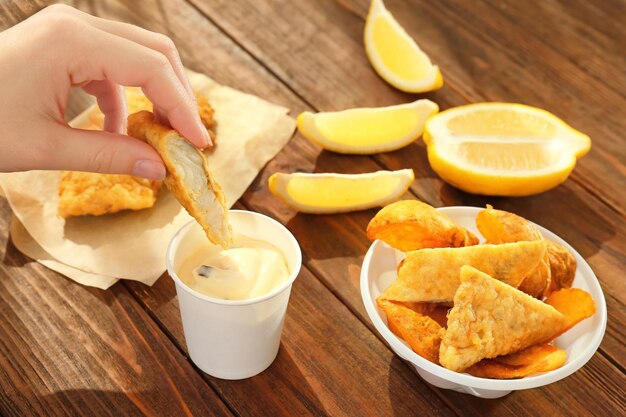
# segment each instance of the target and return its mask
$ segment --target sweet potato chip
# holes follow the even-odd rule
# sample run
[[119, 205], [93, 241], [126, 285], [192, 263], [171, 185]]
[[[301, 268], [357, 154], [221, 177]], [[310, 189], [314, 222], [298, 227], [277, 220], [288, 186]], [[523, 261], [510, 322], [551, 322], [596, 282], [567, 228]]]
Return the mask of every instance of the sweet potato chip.
[[470, 266], [462, 266], [461, 271], [461, 282], [454, 296], [454, 306], [448, 314], [448, 326], [441, 342], [439, 359], [442, 365], [453, 371], [462, 371], [483, 359], [509, 354], [532, 345], [549, 340], [551, 336], [561, 331], [566, 325], [566, 318], [554, 308]]
[[377, 213], [367, 226], [367, 236], [372, 240], [379, 239], [384, 241], [394, 248], [404, 251], [408, 251], [426, 248], [459, 247], [474, 245], [478, 243], [478, 239], [466, 229], [454, 223], [450, 218], [436, 210], [431, 206], [416, 200], [404, 200], [386, 206]]
[[589, 293], [581, 289], [575, 288], [564, 288], [549, 295], [545, 302], [553, 307], [566, 317], [566, 327], [552, 337], [555, 338], [561, 334], [568, 330], [581, 321], [593, 315], [596, 310], [595, 302]]
[[512, 354], [491, 359], [485, 359], [472, 366], [465, 371], [471, 374], [471, 375], [484, 378], [507, 379], [520, 378], [560, 368], [565, 363], [567, 356], [565, 351], [557, 347], [544, 344], [538, 344]]
[[439, 324], [441, 327], [445, 328], [447, 325], [447, 314], [452, 305], [446, 305], [449, 303], [431, 303], [409, 302], [395, 302], [395, 303], [406, 307], [414, 311], [419, 314], [424, 315], [429, 317]]
[[536, 266], [543, 258], [546, 248], [546, 241], [542, 241], [521, 242], [498, 245], [479, 245], [460, 248], [447, 248], [425, 249], [409, 252], [398, 270], [398, 277], [381, 296], [386, 299], [405, 302], [451, 302], [455, 292], [460, 282], [459, 275], [460, 270], [463, 265], [470, 265], [516, 288], [520, 283]]
[[376, 303], [386, 313], [389, 328], [397, 335], [407, 342], [413, 351], [431, 362], [438, 363], [439, 349], [441, 338], [439, 333], [441, 326], [431, 318], [420, 314], [407, 307], [379, 298]]

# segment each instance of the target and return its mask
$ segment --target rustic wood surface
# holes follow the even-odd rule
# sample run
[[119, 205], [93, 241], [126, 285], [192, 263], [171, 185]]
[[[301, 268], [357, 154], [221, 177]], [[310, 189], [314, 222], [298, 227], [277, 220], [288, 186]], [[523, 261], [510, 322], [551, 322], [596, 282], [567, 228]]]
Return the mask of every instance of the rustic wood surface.
[[[8, 232], [10, 209], [5, 199], [0, 204], [0, 415], [41, 415], [234, 415], [241, 416], [348, 415], [438, 415], [447, 416], [618, 415], [626, 413], [625, 374], [626, 284], [624, 280], [626, 237], [626, 141], [622, 132], [626, 131], [626, 54], [626, 2], [618, 0], [597, 2], [569, 1], [518, 2], [510, 0], [460, 1], [386, 0], [387, 6], [442, 70], [446, 84], [440, 91], [419, 95], [434, 100], [443, 108], [479, 101], [513, 101], [544, 107], [591, 136], [594, 144], [566, 183], [544, 194], [523, 198], [490, 198], [466, 194], [442, 182], [428, 165], [423, 144], [419, 141], [399, 151], [373, 156], [344, 156], [322, 151], [299, 134], [267, 165], [237, 205], [267, 214], [288, 226], [302, 246], [305, 264], [293, 290], [277, 361], [263, 374], [243, 381], [223, 381], [198, 371], [187, 356], [173, 281], [165, 274], [151, 288], [135, 282], [120, 282], [107, 291], [83, 287], [25, 257], [13, 247]], [[606, 335], [596, 355], [579, 372], [550, 386], [513, 393], [498, 400], [484, 400], [427, 385], [384, 344], [367, 317], [358, 290], [359, 267], [369, 244], [363, 229], [376, 210], [329, 216], [301, 215], [283, 205], [267, 191], [267, 177], [277, 171], [337, 172], [352, 173], [413, 167], [417, 178], [406, 196], [423, 200], [435, 206], [491, 204], [521, 214], [562, 236], [584, 256], [599, 278], [607, 299], [609, 318]], [[178, 47], [185, 65], [228, 85], [289, 107], [295, 117], [302, 110], [323, 111], [359, 106], [381, 106], [414, 100], [416, 96], [396, 91], [375, 75], [363, 51], [362, 35], [368, 0], [139, 0], [75, 1], [69, 3], [97, 16], [129, 22], [170, 36]], [[0, 30], [17, 23], [51, 2], [13, 0], [0, 2]], [[77, 94], [70, 102], [69, 118], [85, 107], [90, 99]]]

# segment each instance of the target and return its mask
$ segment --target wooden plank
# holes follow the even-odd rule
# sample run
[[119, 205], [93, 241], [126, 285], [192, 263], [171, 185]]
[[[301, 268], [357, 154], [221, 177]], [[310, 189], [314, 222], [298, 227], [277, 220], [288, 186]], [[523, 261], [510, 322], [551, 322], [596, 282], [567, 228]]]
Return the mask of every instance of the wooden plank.
[[[618, 190], [626, 186], [626, 169], [621, 161], [626, 159], [618, 132], [624, 129], [624, 120], [620, 115], [622, 98], [604, 85], [596, 85], [569, 62], [563, 62], [561, 67], [547, 67], [544, 63], [558, 59], [546, 46], [533, 44], [533, 51], [526, 54], [529, 59], [522, 60], [509, 50], [510, 39], [503, 45], [471, 22], [453, 13], [460, 7], [448, 9], [440, 2], [423, 2], [405, 3], [389, 0], [387, 5], [443, 70], [447, 85], [442, 91], [426, 96], [438, 99], [448, 90], [453, 90], [469, 101], [516, 101], [547, 108], [595, 139], [591, 153], [581, 160], [572, 178], [594, 194], [610, 203], [622, 215], [626, 214], [624, 193], [607, 193], [603, 190]], [[356, 106], [382, 105], [406, 101], [415, 97], [396, 92], [375, 76], [363, 52], [362, 39], [363, 21], [369, 1], [317, 2], [313, 8], [308, 2], [246, 2], [244, 6], [223, 1], [207, 3], [191, 1], [209, 15], [215, 16], [214, 21], [261, 61], [271, 66], [273, 72], [306, 98], [312, 95], [318, 99], [313, 106], [323, 111]], [[259, 15], [261, 27], [238, 23]], [[333, 25], [319, 32], [318, 24], [332, 19]], [[295, 71], [295, 67], [310, 69]], [[446, 9], [445, 15], [438, 9]], [[257, 42], [262, 37], [264, 44]]]
[[141, 307], [130, 293], [119, 283], [107, 291], [81, 286], [31, 261], [16, 250], [8, 239], [9, 206], [4, 198], [0, 198], [0, 295], [0, 401], [0, 414], [17, 416], [38, 415], [80, 415], [87, 412], [91, 415], [111, 416], [147, 414], [152, 415], [231, 415], [230, 411]]

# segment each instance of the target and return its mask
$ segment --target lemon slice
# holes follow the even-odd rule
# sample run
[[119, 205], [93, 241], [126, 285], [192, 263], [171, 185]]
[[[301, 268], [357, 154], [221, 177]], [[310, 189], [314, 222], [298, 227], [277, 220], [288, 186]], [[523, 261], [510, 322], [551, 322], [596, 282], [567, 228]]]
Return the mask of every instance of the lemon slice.
[[318, 214], [339, 213], [362, 210], [385, 205], [405, 193], [414, 179], [414, 174], [412, 168], [395, 171], [380, 171], [362, 174], [347, 174], [325, 173], [318, 174], [302, 173], [275, 173], [269, 179], [269, 188], [272, 193], [291, 207], [301, 212]]
[[399, 24], [385, 7], [382, 0], [372, 0], [365, 25], [364, 38], [366, 53], [372, 65], [376, 71], [383, 79], [396, 88], [403, 91], [415, 93], [435, 90], [443, 86], [443, 80], [438, 67], [432, 64], [428, 56], [424, 53], [410, 36]]
[[426, 119], [438, 111], [437, 104], [429, 100], [423, 99], [410, 103], [393, 106], [377, 108], [362, 108], [333, 112], [326, 112], [318, 113], [304, 112], [299, 115], [297, 122], [299, 131], [307, 138], [328, 150], [340, 153], [351, 154], [370, 154], [395, 150], [404, 147], [417, 139], [422, 133]]
[[556, 116], [544, 110], [520, 104], [504, 103], [479, 103], [453, 108], [439, 113], [428, 120], [425, 127], [424, 140], [428, 148], [428, 159], [433, 169], [447, 182], [467, 192], [486, 195], [523, 196], [539, 193], [552, 188], [565, 181], [573, 169], [577, 160], [589, 151], [592, 142], [588, 136], [572, 128]]

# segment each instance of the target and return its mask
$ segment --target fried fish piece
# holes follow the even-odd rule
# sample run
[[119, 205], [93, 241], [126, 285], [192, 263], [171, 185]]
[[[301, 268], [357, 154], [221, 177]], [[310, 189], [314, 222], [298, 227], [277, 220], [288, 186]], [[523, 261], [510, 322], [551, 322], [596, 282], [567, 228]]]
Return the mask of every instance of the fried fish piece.
[[[478, 229], [488, 242], [496, 244], [517, 242], [522, 241], [532, 241], [544, 239], [538, 229], [529, 221], [518, 215], [509, 212], [493, 209], [492, 205], [487, 205], [486, 209], [478, 213], [476, 220], [476, 224]], [[542, 298], [544, 294], [550, 288], [551, 276], [550, 259], [547, 251], [544, 257], [534, 270], [525, 278], [519, 287], [520, 290], [536, 298]]]
[[497, 245], [485, 244], [459, 248], [445, 248], [425, 249], [409, 252], [398, 269], [398, 278], [382, 293], [381, 298], [397, 301], [407, 302], [451, 302], [460, 283], [459, 274], [461, 266], [469, 265], [481, 270], [514, 287], [518, 286], [529, 272], [533, 270], [545, 255], [546, 247], [545, 239], [538, 241], [527, 241]]
[[548, 253], [551, 273], [551, 283], [549, 293], [564, 288], [569, 288], [572, 286], [576, 271], [577, 265], [574, 257], [565, 246], [553, 241], [548, 240], [547, 253]]
[[515, 352], [535, 344], [545, 342], [561, 332], [567, 325], [566, 317], [551, 306], [524, 293], [470, 266], [463, 266], [460, 273], [461, 282], [454, 296], [454, 307], [449, 311], [447, 327], [440, 346], [439, 361], [445, 367], [454, 371], [461, 372], [484, 358], [493, 358]]
[[100, 215], [118, 212], [124, 210], [139, 210], [152, 207], [157, 198], [162, 182], [126, 175], [98, 174], [83, 172], [62, 172], [59, 190], [58, 214], [65, 218], [73, 216], [92, 215]]
[[409, 251], [426, 248], [460, 247], [476, 245], [479, 241], [471, 232], [456, 224], [447, 216], [425, 203], [415, 200], [402, 200], [388, 205], [381, 209], [369, 223], [367, 227], [367, 237], [372, 240], [379, 239], [384, 241], [394, 248], [404, 251]]
[[129, 116], [128, 123], [128, 131], [129, 135], [147, 142], [157, 150], [165, 164], [167, 172], [164, 182], [169, 191], [174, 195], [183, 206], [200, 224], [211, 242], [228, 247], [231, 241], [231, 231], [228, 222], [228, 211], [225, 205], [225, 198], [222, 190], [211, 174], [208, 162], [204, 154], [190, 143], [176, 131], [155, 121], [154, 115], [148, 111], [141, 111]]

